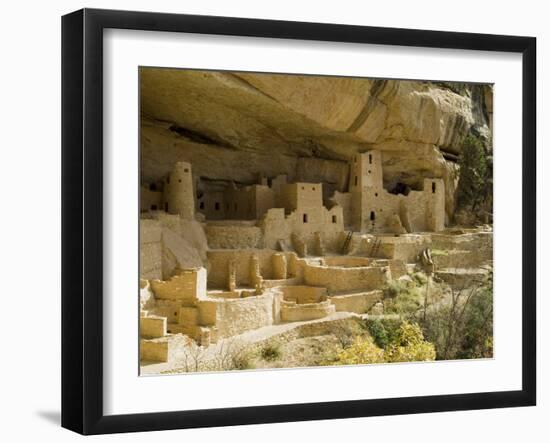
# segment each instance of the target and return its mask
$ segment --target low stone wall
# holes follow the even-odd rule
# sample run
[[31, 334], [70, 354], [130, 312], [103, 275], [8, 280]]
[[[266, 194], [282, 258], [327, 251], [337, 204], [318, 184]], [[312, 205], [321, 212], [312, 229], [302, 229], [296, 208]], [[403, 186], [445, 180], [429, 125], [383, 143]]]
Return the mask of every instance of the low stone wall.
[[169, 346], [167, 337], [162, 339], [146, 340], [140, 340], [140, 361], [163, 362], [168, 362], [169, 354], [168, 350]]
[[379, 290], [369, 292], [345, 295], [333, 296], [330, 297], [330, 301], [335, 307], [337, 311], [351, 312], [361, 314], [368, 312], [377, 302], [383, 300], [383, 291]]
[[389, 280], [391, 275], [389, 266], [377, 267], [360, 267], [354, 268], [332, 267], [312, 265], [306, 263], [303, 268], [304, 274], [304, 282], [308, 285], [326, 287], [329, 293], [367, 291], [380, 288], [386, 284]]
[[335, 307], [328, 300], [320, 303], [297, 304], [296, 302], [284, 301], [281, 304], [281, 321], [290, 322], [316, 320], [325, 317], [335, 312]]
[[407, 275], [408, 273], [407, 267], [405, 262], [401, 260], [397, 259], [375, 259], [371, 261], [373, 266], [389, 266], [391, 271], [391, 275], [392, 279], [396, 279], [404, 275]]
[[182, 334], [174, 334], [163, 337], [151, 339], [140, 339], [140, 362], [166, 362], [178, 357], [190, 343], [190, 339]]
[[246, 331], [268, 326], [279, 321], [280, 315], [279, 310], [280, 294], [273, 292], [268, 292], [259, 296], [254, 296], [238, 299], [221, 299], [213, 300], [216, 308], [216, 320], [215, 324], [220, 338], [233, 336], [242, 333]]

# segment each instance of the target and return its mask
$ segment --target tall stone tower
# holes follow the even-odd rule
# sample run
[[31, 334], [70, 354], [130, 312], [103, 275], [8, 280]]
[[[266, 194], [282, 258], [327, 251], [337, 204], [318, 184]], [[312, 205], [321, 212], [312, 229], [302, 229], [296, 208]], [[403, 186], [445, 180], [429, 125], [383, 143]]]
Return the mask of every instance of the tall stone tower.
[[381, 152], [374, 150], [354, 155], [350, 165], [350, 175], [349, 190], [352, 196], [351, 219], [351, 224], [356, 231], [372, 230], [380, 224], [379, 215], [374, 208], [376, 201], [380, 199], [383, 193], [383, 177]]
[[381, 152], [376, 150], [358, 154], [353, 157], [350, 170], [350, 183], [349, 188], [351, 192], [358, 191], [364, 188], [371, 187], [377, 189], [382, 189], [383, 185], [383, 177], [381, 156]]
[[173, 170], [165, 180], [164, 189], [164, 210], [171, 214], [179, 214], [182, 218], [190, 220], [194, 219], [195, 209], [195, 204], [193, 178], [190, 164], [186, 162], [179, 162], [174, 165]]

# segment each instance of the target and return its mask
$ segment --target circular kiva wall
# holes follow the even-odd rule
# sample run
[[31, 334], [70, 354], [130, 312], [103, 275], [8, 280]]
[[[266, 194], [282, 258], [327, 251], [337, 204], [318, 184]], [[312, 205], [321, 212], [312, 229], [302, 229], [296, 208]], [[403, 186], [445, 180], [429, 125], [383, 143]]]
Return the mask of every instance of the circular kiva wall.
[[318, 303], [322, 301], [326, 300], [327, 291], [325, 287], [303, 286], [282, 286], [277, 288], [283, 295], [283, 300], [300, 304]]
[[324, 257], [323, 262], [325, 266], [350, 267], [360, 267], [371, 266], [371, 260], [365, 257], [343, 256], [333, 256], [329, 257]]

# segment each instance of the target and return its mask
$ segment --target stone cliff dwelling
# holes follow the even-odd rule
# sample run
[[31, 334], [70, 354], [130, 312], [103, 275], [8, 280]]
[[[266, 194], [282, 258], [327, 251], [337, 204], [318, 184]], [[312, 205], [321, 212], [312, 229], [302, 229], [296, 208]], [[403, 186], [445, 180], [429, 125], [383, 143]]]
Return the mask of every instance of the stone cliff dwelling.
[[346, 192], [323, 193], [324, 183], [289, 182], [286, 176], [259, 177], [256, 184], [239, 185], [231, 182], [213, 189], [205, 186], [201, 177], [193, 175], [192, 164], [178, 161], [164, 180], [143, 185], [141, 191], [140, 258], [141, 287], [140, 352], [142, 361], [167, 362], [190, 340], [206, 347], [230, 337], [278, 324], [313, 321], [338, 315], [361, 315], [379, 310], [383, 294], [382, 289], [390, 280], [404, 276], [427, 247], [462, 241], [464, 250], [473, 249], [483, 236], [452, 236], [445, 231], [445, 189], [442, 179], [424, 179], [422, 189], [390, 192], [384, 188], [381, 152], [370, 150], [353, 156], [349, 165], [349, 181]]

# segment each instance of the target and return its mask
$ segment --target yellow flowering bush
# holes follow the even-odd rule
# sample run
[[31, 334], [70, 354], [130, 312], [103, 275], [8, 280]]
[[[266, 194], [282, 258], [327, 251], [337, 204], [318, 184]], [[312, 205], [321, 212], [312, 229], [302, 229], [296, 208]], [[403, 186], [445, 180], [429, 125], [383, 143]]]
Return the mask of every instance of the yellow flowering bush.
[[337, 365], [368, 364], [373, 363], [394, 362], [430, 361], [435, 360], [436, 355], [434, 345], [424, 340], [422, 332], [420, 328], [417, 324], [412, 324], [407, 322], [403, 322], [398, 331], [396, 338], [384, 349], [377, 346], [370, 336], [357, 336], [352, 344], [338, 353], [336, 361]]
[[371, 337], [367, 336], [363, 337], [357, 335], [352, 345], [338, 353], [337, 360], [337, 364], [344, 365], [378, 363], [384, 362], [384, 350], [375, 345]]
[[385, 352], [385, 360], [389, 362], [433, 361], [436, 356], [435, 348], [433, 344], [424, 340], [423, 333], [418, 325], [405, 322], [399, 328], [397, 340], [389, 345]]

